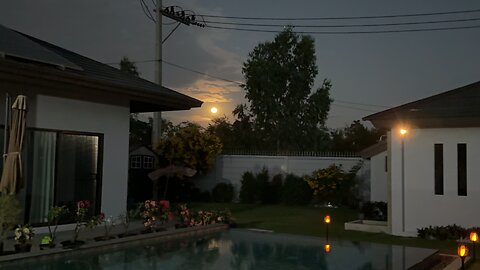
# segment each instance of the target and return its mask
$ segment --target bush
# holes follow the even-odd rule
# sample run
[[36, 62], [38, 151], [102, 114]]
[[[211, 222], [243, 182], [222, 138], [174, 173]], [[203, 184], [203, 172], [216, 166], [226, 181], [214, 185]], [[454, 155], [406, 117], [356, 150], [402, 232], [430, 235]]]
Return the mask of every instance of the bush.
[[217, 184], [216, 184], [212, 191], [212, 198], [214, 202], [232, 202], [234, 194], [234, 188], [232, 184], [230, 183], [226, 183], [222, 182]]
[[282, 202], [287, 204], [300, 205], [306, 205], [310, 203], [312, 198], [313, 192], [309, 185], [304, 181], [302, 177], [300, 177], [290, 174], [286, 176], [284, 184], [282, 190]]
[[270, 203], [271, 199], [270, 185], [269, 182], [269, 174], [267, 169], [263, 167], [262, 171], [257, 174], [256, 175], [255, 179], [256, 185], [257, 201], [259, 201], [264, 204], [269, 203]]
[[257, 188], [255, 176], [250, 172], [245, 172], [242, 176], [240, 193], [239, 194], [239, 198], [241, 203], [255, 203], [257, 199]]
[[476, 227], [467, 229], [455, 224], [454, 225], [442, 226], [436, 226], [432, 227], [432, 226], [417, 229], [417, 235], [419, 238], [428, 239], [451, 240], [456, 240], [462, 238], [467, 238], [470, 231], [479, 231], [480, 228]]
[[274, 176], [269, 184], [269, 194], [270, 194], [268, 202], [274, 204], [280, 203], [282, 198], [283, 179], [283, 175], [282, 174], [278, 174]]
[[364, 219], [370, 220], [385, 221], [386, 221], [388, 216], [387, 210], [388, 212], [387, 203], [385, 202], [378, 201], [376, 202], [367, 202], [363, 204], [361, 211], [364, 215]]
[[306, 176], [304, 179], [308, 184], [310, 186], [319, 202], [324, 204], [329, 203], [339, 206], [346, 206], [355, 207], [358, 202], [358, 197], [356, 192], [355, 171], [347, 173], [340, 167], [334, 164], [326, 168], [316, 171], [310, 176]]

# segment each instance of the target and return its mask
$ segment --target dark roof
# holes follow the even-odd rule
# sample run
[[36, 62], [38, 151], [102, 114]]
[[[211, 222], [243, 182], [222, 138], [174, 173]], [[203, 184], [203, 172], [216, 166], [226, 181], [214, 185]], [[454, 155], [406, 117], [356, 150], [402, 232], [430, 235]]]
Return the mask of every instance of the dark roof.
[[41, 40], [19, 32], [7, 28], [0, 25], [0, 54], [6, 59], [0, 59], [0, 63], [13, 60], [19, 63], [23, 63], [27, 62], [41, 67], [43, 72], [50, 69], [58, 76], [58, 72], [61, 71], [61, 76], [72, 77], [77, 80], [86, 81], [96, 84], [116, 88], [118, 94], [128, 95], [131, 101], [131, 112], [138, 112], [160, 111], [179, 110], [187, 110], [192, 108], [201, 106], [202, 101], [196, 99], [151, 82], [123, 72], [118, 69]]
[[400, 124], [405, 124], [411, 127], [429, 128], [442, 127], [476, 127], [480, 126], [480, 81], [445, 92], [396, 107], [364, 117], [363, 120], [371, 121], [376, 128], [392, 128]]
[[387, 151], [387, 141], [385, 140], [381, 140], [375, 144], [368, 147], [362, 150], [360, 153], [362, 157], [362, 158], [367, 159], [380, 153]]

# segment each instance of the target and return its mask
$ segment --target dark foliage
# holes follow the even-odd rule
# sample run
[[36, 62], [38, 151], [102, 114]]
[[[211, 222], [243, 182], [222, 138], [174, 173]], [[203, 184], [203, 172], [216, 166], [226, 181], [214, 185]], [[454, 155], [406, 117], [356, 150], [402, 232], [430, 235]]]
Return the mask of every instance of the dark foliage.
[[306, 205], [310, 203], [312, 199], [313, 192], [312, 190], [302, 177], [299, 177], [292, 174], [288, 174], [285, 179], [282, 190], [282, 202], [290, 205]]
[[228, 202], [232, 202], [234, 194], [234, 188], [232, 184], [230, 183], [226, 183], [223, 182], [216, 184], [212, 191], [212, 198], [214, 202], [221, 202], [223, 203]]

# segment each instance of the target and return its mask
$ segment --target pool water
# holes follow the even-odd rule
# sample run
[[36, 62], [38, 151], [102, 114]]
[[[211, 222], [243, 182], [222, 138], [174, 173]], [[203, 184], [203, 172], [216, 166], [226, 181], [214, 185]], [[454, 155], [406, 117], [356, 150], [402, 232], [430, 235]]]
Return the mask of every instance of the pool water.
[[112, 270], [116, 269], [129, 270], [157, 269], [166, 270], [188, 270], [211, 269], [226, 270], [230, 269], [241, 270], [273, 270], [296, 269], [302, 270], [313, 269], [357, 269], [361, 270], [380, 269], [407, 269], [435, 252], [434, 250], [399, 246], [392, 246], [361, 242], [339, 241], [331, 241], [331, 253], [325, 253], [324, 248], [325, 240], [321, 238], [298, 236], [283, 234], [254, 232], [246, 230], [236, 229], [199, 238], [160, 242], [154, 245], [138, 245], [125, 249], [79, 256], [72, 256], [50, 261], [44, 261], [40, 263], [19, 265], [0, 269], [50, 270], [78, 269], [87, 270]]

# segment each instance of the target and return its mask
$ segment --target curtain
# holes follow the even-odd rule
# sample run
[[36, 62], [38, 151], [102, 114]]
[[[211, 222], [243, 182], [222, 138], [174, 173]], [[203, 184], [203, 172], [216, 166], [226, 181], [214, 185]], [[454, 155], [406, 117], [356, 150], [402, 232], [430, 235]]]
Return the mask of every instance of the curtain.
[[53, 206], [54, 198], [55, 163], [56, 145], [56, 132], [33, 131], [32, 150], [32, 171], [31, 176], [32, 182], [31, 201], [29, 223], [39, 223], [46, 222], [49, 208]]

